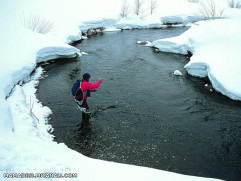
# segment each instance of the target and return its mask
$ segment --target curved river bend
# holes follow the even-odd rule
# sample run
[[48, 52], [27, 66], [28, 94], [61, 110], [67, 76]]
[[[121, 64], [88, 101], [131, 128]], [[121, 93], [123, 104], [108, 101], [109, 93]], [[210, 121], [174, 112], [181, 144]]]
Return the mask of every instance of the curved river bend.
[[[45, 105], [51, 108], [53, 113], [49, 122], [53, 127], [56, 142], [63, 142], [69, 147], [89, 157], [118, 162], [150, 167], [184, 174], [207, 177], [219, 178], [227, 180], [241, 180], [241, 103], [233, 101], [214, 91], [210, 91], [211, 87], [206, 87], [207, 80], [196, 78], [188, 75], [183, 68], [188, 60], [184, 56], [166, 53], [156, 53], [153, 49], [135, 44], [139, 40], [147, 40], [151, 41], [161, 38], [165, 38], [179, 35], [184, 32], [186, 28], [172, 28], [174, 29], [138, 30], [105, 33], [81, 42], [76, 47], [89, 54], [78, 58], [57, 60], [50, 64], [43, 66], [46, 71], [45, 78], [40, 81], [37, 97]], [[81, 113], [78, 109], [70, 93], [72, 85], [84, 72], [88, 72], [92, 75], [91, 79], [92, 83], [102, 77], [104, 80], [98, 91], [87, 100], [92, 111], [91, 125], [87, 127], [81, 126]], [[183, 72], [183, 76], [175, 76], [171, 73], [177, 69]]]

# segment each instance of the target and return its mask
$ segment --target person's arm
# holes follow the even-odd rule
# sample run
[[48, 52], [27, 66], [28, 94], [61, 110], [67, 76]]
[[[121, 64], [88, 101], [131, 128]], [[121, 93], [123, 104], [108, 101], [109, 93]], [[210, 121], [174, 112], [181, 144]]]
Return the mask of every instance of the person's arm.
[[92, 83], [86, 82], [86, 84], [85, 88], [90, 90], [90, 91], [94, 89], [97, 89], [100, 85], [101, 81], [99, 79], [96, 83]]

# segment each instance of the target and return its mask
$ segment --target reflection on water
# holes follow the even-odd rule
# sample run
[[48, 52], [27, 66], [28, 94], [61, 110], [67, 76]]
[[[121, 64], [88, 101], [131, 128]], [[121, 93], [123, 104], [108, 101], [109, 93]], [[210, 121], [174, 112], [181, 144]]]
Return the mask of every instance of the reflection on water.
[[[233, 101], [214, 91], [210, 91], [211, 86], [208, 80], [196, 78], [188, 75], [183, 67], [188, 61], [185, 56], [166, 53], [157, 53], [152, 49], [135, 44], [138, 40], [149, 41], [178, 35], [187, 29], [177, 28], [179, 29], [149, 30], [139, 30], [119, 32], [112, 32], [83, 41], [76, 46], [82, 51], [86, 51], [89, 55], [70, 60], [60, 60], [44, 67], [48, 76], [40, 81], [38, 93], [38, 99], [51, 108], [53, 112], [50, 122], [55, 130], [56, 142], [63, 142], [69, 147], [90, 157], [124, 163], [144, 166], [186, 174], [199, 176], [219, 178], [227, 180], [241, 180], [241, 113], [240, 109], [241, 103]], [[101, 77], [105, 79], [97, 92], [92, 94], [88, 101], [92, 113], [89, 124], [83, 124], [81, 114], [76, 105], [70, 91], [73, 84], [85, 72], [92, 74], [91, 81], [96, 81]], [[176, 77], [171, 73], [178, 68], [184, 75]], [[209, 83], [208, 87], [204, 86]]]

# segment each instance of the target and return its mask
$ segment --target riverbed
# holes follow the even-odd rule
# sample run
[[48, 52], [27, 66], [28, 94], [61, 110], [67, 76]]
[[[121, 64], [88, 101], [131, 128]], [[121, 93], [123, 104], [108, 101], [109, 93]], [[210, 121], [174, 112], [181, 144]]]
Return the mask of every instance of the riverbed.
[[[168, 28], [169, 29], [134, 30], [119, 32], [108, 32], [94, 36], [75, 45], [79, 49], [88, 54], [77, 58], [57, 60], [47, 65], [42, 65], [45, 71], [44, 78], [40, 80], [37, 95], [39, 100], [53, 111], [49, 122], [54, 128], [53, 134], [57, 142], [63, 142], [69, 147], [89, 157], [123, 163], [143, 166], [185, 174], [198, 176], [218, 178], [228, 180], [241, 180], [241, 170], [241, 103], [232, 100], [214, 91], [208, 80], [189, 76], [183, 66], [190, 60], [185, 56], [167, 53], [158, 52], [154, 49], [136, 44], [137, 40], [151, 41], [161, 38], [177, 36], [184, 32], [188, 28]], [[92, 93], [88, 101], [92, 114], [89, 126], [82, 126], [81, 113], [78, 109], [70, 92], [73, 83], [86, 72], [91, 73], [91, 82], [96, 82], [100, 77], [105, 79], [96, 93]], [[172, 73], [177, 69], [182, 72], [183, 76], [176, 76]]]

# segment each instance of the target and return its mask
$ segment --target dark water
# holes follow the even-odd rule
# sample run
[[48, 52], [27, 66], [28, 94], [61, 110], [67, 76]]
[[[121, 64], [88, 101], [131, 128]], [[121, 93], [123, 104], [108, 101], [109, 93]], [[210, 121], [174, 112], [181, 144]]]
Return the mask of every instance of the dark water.
[[[241, 103], [233, 101], [214, 91], [210, 92], [210, 87], [205, 87], [207, 80], [196, 78], [188, 75], [183, 68], [188, 60], [183, 56], [166, 53], [155, 53], [153, 49], [135, 44], [139, 40], [151, 40], [179, 35], [187, 29], [181, 28], [177, 29], [153, 30], [138, 30], [106, 33], [81, 42], [75, 46], [89, 55], [73, 59], [65, 59], [56, 61], [44, 67], [46, 77], [40, 81], [37, 97], [45, 105], [50, 107], [53, 112], [50, 123], [55, 129], [54, 134], [57, 142], [63, 142], [69, 147], [91, 157], [100, 159], [149, 167], [190, 175], [218, 178], [229, 180], [241, 180]], [[81, 113], [74, 102], [69, 90], [73, 84], [85, 72], [92, 74], [91, 81], [95, 81], [102, 77], [104, 80], [98, 91], [91, 96], [88, 100], [92, 113], [91, 123], [90, 127], [81, 127]], [[183, 72], [183, 76], [178, 77], [171, 74], [176, 68]]]

